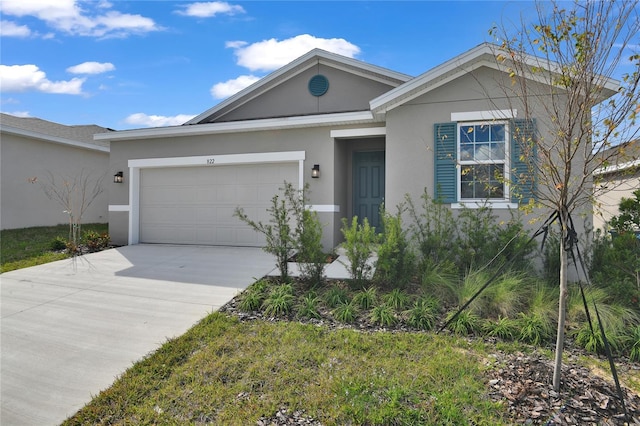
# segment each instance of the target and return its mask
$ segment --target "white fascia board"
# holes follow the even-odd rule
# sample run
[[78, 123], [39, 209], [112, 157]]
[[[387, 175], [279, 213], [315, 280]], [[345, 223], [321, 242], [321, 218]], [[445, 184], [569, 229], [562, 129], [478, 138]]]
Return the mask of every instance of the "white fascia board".
[[372, 127], [368, 128], [347, 129], [337, 130], [332, 130], [330, 133], [331, 138], [357, 138], [377, 136], [386, 136], [386, 127]]
[[229, 165], [233, 164], [237, 165], [244, 164], [293, 162], [306, 160], [305, 151], [286, 151], [284, 152], [250, 153], [242, 154], [233, 154], [202, 156], [182, 157], [151, 158], [141, 159], [132, 159], [128, 161], [128, 168], [150, 168], [173, 167], [212, 166]]
[[78, 141], [57, 137], [51, 136], [41, 133], [4, 125], [0, 125], [0, 132], [16, 135], [53, 143], [84, 149], [108, 153], [110, 152], [110, 148]]
[[640, 159], [635, 160], [627, 162], [617, 165], [613, 165], [596, 169], [593, 173], [595, 175], [602, 175], [621, 171], [629, 169], [635, 167], [640, 167]]
[[212, 134], [256, 131], [331, 125], [352, 124], [374, 122], [372, 113], [368, 111], [328, 114], [305, 116], [297, 116], [280, 118], [244, 121], [190, 125], [144, 129], [127, 130], [95, 135], [94, 140], [129, 140], [168, 137], [203, 135]]

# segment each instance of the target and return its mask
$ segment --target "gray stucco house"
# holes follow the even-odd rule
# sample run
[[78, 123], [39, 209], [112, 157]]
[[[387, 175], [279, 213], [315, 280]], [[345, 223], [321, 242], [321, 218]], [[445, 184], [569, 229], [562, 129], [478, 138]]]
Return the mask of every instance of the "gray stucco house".
[[[23, 118], [2, 113], [0, 117], [0, 185], [1, 199], [0, 224], [2, 229], [13, 229], [37, 226], [49, 226], [68, 223], [69, 217], [60, 204], [46, 196], [39, 184], [48, 181], [48, 176], [52, 175], [59, 181], [77, 176], [83, 172], [93, 180], [106, 176], [109, 164], [109, 141], [97, 141], [93, 139], [94, 134], [108, 132], [109, 129], [94, 125], [68, 126], [31, 117]], [[106, 189], [92, 204], [83, 217], [83, 223], [106, 223], [108, 219], [108, 194]], [[108, 178], [104, 179], [103, 185], [107, 184]]]
[[[509, 78], [496, 59], [493, 45], [482, 44], [416, 77], [319, 50], [313, 50], [181, 126], [122, 131], [96, 135], [96, 140], [111, 142], [110, 170], [123, 172], [124, 183], [109, 186], [109, 219], [112, 241], [122, 244], [153, 243], [232, 245], [262, 245], [260, 237], [232, 215], [235, 208], [241, 205], [252, 219], [267, 220], [265, 209], [285, 179], [299, 187], [309, 183], [311, 208], [317, 211], [325, 228], [323, 244], [331, 248], [341, 242], [341, 219], [356, 215], [378, 225], [379, 208], [382, 203], [394, 210], [407, 194], [417, 200], [425, 190], [454, 209], [488, 202], [497, 214], [506, 216], [531, 196], [531, 179], [520, 179], [525, 173], [518, 148], [512, 141], [513, 128], [533, 132], [533, 121], [523, 121], [516, 105], [509, 104], [496, 82]], [[538, 133], [544, 133], [544, 123], [537, 122]]]

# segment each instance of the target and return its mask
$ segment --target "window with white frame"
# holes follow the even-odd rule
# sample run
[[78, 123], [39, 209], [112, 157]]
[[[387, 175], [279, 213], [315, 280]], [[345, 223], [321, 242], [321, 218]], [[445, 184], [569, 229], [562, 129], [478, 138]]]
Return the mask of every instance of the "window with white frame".
[[458, 158], [459, 164], [458, 193], [461, 201], [467, 201], [504, 200], [508, 198], [509, 148], [509, 128], [507, 122], [492, 121], [490, 122], [470, 122], [458, 123]]

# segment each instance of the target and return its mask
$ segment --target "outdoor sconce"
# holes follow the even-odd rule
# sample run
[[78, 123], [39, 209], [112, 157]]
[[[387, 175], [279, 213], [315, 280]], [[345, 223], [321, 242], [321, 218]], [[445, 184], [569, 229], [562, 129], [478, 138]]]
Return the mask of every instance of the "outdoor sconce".
[[123, 183], [123, 173], [121, 170], [114, 175], [114, 183]]
[[319, 178], [320, 176], [320, 168], [319, 164], [315, 164], [312, 169], [311, 177], [314, 178]]

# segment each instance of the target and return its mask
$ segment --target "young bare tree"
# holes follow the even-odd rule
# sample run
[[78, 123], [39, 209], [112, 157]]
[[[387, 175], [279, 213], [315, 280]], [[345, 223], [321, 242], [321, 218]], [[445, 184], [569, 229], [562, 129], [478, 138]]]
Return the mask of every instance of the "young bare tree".
[[57, 202], [68, 216], [69, 222], [69, 237], [68, 239], [69, 249], [73, 254], [77, 251], [80, 241], [83, 216], [86, 211], [104, 190], [102, 184], [103, 176], [96, 177], [89, 171], [85, 169], [81, 169], [79, 173], [75, 175], [56, 175], [50, 171], [46, 172], [46, 179], [42, 181], [35, 179], [38, 183], [48, 198]]
[[570, 223], [570, 214], [591, 210], [598, 188], [594, 184], [594, 170], [622, 159], [629, 160], [620, 144], [637, 137], [636, 115], [640, 112], [640, 73], [639, 34], [640, 24], [636, 1], [576, 1], [572, 4], [553, 1], [537, 2], [536, 25], [525, 24], [515, 29], [504, 27], [496, 28], [490, 33], [498, 39], [495, 55], [500, 67], [510, 76], [499, 85], [513, 109], [518, 109], [518, 117], [523, 116], [536, 124], [535, 135], [522, 129], [512, 130], [519, 139], [521, 158], [529, 167], [528, 173], [515, 177], [522, 185], [524, 175], [533, 176], [532, 186], [538, 206], [559, 214], [561, 233], [558, 324], [553, 385], [556, 391], [560, 389], [562, 355], [564, 346], [568, 271], [568, 251], [575, 242]]

